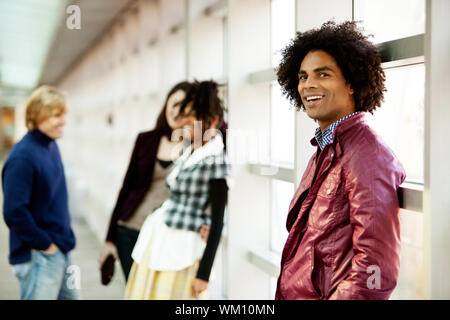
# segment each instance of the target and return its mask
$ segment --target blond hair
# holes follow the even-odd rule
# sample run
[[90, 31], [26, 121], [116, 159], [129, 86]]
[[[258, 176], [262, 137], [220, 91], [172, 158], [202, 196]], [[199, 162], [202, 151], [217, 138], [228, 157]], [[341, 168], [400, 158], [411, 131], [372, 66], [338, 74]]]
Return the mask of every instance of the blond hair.
[[67, 111], [67, 100], [65, 95], [60, 90], [55, 87], [44, 85], [36, 89], [32, 92], [27, 103], [25, 120], [27, 129], [31, 131], [37, 128], [37, 124], [43, 121], [52, 116], [53, 112], [55, 109], [64, 113], [68, 112]]

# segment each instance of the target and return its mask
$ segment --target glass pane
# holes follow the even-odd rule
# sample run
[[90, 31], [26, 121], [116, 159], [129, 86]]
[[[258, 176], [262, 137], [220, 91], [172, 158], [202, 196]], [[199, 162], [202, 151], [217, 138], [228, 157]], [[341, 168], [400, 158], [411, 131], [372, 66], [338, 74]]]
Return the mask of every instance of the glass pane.
[[271, 163], [292, 166], [294, 162], [294, 132], [295, 114], [294, 108], [290, 106], [289, 102], [282, 96], [280, 87], [277, 83], [273, 83], [271, 87]]
[[286, 220], [290, 202], [294, 194], [294, 184], [288, 182], [277, 180], [272, 180], [271, 184], [272, 186], [272, 190], [271, 194], [272, 198], [271, 223], [271, 250], [281, 253], [287, 238], [288, 234], [286, 227]]
[[270, 280], [270, 291], [269, 299], [271, 299], [275, 297], [277, 285], [278, 278], [276, 277], [271, 277]]
[[385, 70], [386, 76], [386, 85], [385, 100], [381, 108], [375, 111], [372, 117], [369, 113], [367, 117], [369, 123], [383, 138], [393, 150], [402, 163], [407, 173], [407, 181], [423, 183], [424, 179], [423, 169], [424, 147], [424, 111], [425, 69], [424, 64]]
[[423, 214], [411, 211], [401, 210], [401, 235], [402, 245], [400, 267], [400, 272], [397, 286], [390, 298], [394, 300], [399, 299], [424, 299], [424, 272], [423, 249]]
[[281, 54], [280, 50], [285, 47], [289, 40], [293, 38], [295, 34], [295, 0], [272, 0], [271, 7], [271, 36], [272, 58], [272, 66], [278, 66], [281, 58]]
[[380, 0], [376, 1], [370, 0], [354, 0], [354, 19], [357, 21], [361, 20], [367, 34], [372, 34], [375, 36], [371, 40], [377, 43], [408, 37], [413, 35], [425, 33], [425, 0]]

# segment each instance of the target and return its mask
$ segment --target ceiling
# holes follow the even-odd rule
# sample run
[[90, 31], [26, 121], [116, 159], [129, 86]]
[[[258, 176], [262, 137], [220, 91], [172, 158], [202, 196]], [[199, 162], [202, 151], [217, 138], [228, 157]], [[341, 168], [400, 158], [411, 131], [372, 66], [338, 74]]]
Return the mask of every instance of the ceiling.
[[[41, 84], [55, 84], [69, 69], [93, 44], [105, 31], [116, 17], [129, 6], [134, 4], [137, 0], [41, 0], [37, 1], [33, 0], [0, 0], [0, 106], [14, 106], [19, 102], [24, 101], [32, 89]], [[77, 5], [80, 9], [81, 22], [80, 29], [69, 29], [65, 22], [74, 12], [65, 13], [68, 5]]]

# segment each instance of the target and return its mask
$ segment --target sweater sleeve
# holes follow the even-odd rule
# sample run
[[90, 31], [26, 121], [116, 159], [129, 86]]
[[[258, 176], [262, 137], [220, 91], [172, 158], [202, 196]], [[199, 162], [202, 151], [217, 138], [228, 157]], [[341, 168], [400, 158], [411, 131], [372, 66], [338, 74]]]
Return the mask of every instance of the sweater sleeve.
[[210, 180], [209, 184], [210, 188], [209, 187], [210, 192], [209, 196], [211, 207], [211, 225], [206, 247], [199, 265], [199, 268], [197, 274], [197, 278], [208, 281], [217, 249], [220, 241], [223, 227], [224, 212], [227, 201], [227, 195], [228, 187], [225, 179], [216, 179]]
[[53, 242], [49, 235], [43, 230], [38, 227], [29, 209], [32, 195], [35, 170], [29, 160], [22, 158], [13, 158], [8, 160], [3, 170], [2, 180], [4, 197], [4, 218], [7, 225], [10, 229], [15, 231], [22, 241], [32, 248], [38, 250], [46, 250]]

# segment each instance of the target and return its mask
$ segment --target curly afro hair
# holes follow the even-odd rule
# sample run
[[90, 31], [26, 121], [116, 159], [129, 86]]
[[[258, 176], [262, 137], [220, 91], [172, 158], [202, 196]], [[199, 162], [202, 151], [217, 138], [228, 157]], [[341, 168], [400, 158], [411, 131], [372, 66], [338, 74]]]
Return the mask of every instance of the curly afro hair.
[[333, 56], [341, 70], [346, 81], [354, 89], [355, 111], [367, 111], [371, 113], [379, 106], [384, 99], [383, 94], [386, 90], [384, 85], [385, 75], [381, 65], [381, 58], [376, 48], [357, 27], [356, 22], [348, 21], [338, 25], [333, 21], [328, 21], [322, 25], [320, 29], [315, 29], [304, 32], [297, 32], [296, 36], [287, 47], [282, 50], [282, 59], [277, 71], [278, 82], [281, 86], [283, 94], [293, 103], [298, 110], [305, 109], [298, 91], [298, 72], [304, 58], [309, 51], [322, 50]]

